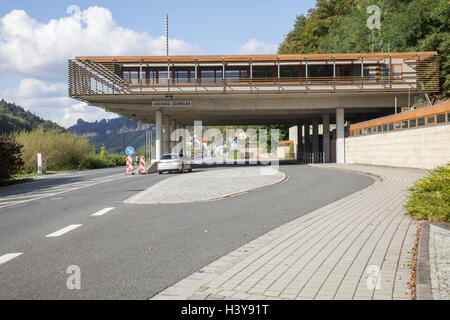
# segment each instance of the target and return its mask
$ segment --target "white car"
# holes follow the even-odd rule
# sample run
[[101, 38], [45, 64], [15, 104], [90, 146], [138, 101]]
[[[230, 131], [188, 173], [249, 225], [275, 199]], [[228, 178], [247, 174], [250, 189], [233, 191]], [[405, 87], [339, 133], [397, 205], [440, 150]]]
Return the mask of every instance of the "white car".
[[165, 171], [170, 172], [175, 171], [182, 172], [186, 170], [190, 172], [192, 171], [193, 165], [192, 159], [174, 154], [164, 154], [158, 162], [157, 169], [159, 174], [161, 174]]

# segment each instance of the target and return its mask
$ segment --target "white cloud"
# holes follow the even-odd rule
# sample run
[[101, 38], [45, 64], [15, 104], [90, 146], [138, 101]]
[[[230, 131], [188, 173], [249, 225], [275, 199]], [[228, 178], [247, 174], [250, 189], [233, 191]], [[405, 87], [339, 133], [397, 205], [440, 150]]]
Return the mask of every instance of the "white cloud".
[[[67, 59], [77, 56], [96, 55], [160, 55], [165, 54], [165, 36], [153, 37], [145, 32], [139, 32], [118, 26], [109, 9], [95, 6], [82, 11], [76, 6], [70, 6], [66, 11], [72, 15], [56, 19], [50, 20], [47, 24], [38, 22], [22, 10], [13, 10], [0, 19], [0, 74], [11, 74], [50, 80], [62, 81], [66, 79], [66, 69]], [[169, 43], [171, 54], [182, 54], [195, 53], [198, 49], [182, 40], [170, 39]]]
[[63, 109], [64, 113], [63, 117], [59, 119], [56, 119], [56, 122], [62, 126], [67, 128], [75, 124], [78, 119], [82, 119], [86, 121], [90, 122], [102, 119], [111, 119], [120, 116], [114, 113], [107, 112], [100, 108], [96, 107], [89, 106], [82, 102], [74, 103], [67, 107]]
[[67, 88], [65, 83], [49, 83], [37, 79], [28, 78], [21, 80], [18, 88], [12, 89], [6, 89], [0, 90], [0, 96], [7, 101], [13, 102], [24, 107], [25, 109], [37, 114], [43, 118], [52, 120], [64, 127], [68, 127], [75, 124], [80, 117], [86, 121], [93, 121], [108, 118], [113, 118], [119, 116], [115, 114], [107, 112], [100, 108], [88, 106], [86, 103], [80, 102], [67, 97]]
[[[50, 20], [48, 23], [41, 23], [31, 17], [24, 10], [13, 10], [4, 16], [0, 18], [0, 75], [6, 79], [11, 76], [23, 78], [18, 87], [13, 89], [0, 89], [0, 95], [8, 101], [12, 101], [16, 103], [46, 119], [53, 120], [66, 127], [75, 123], [78, 118], [90, 121], [112, 116], [99, 108], [91, 107], [67, 97], [67, 60], [76, 56], [99, 55], [165, 55], [165, 36], [154, 37], [146, 32], [139, 32], [119, 26], [113, 18], [111, 11], [106, 8], [96, 6], [81, 10], [76, 6], [69, 6], [67, 10], [68, 16]], [[171, 54], [194, 54], [198, 52], [197, 48], [182, 40], [170, 39], [169, 43]]]
[[278, 44], [273, 44], [269, 43], [261, 42], [255, 39], [249, 39], [245, 44], [240, 47], [240, 53], [243, 54], [276, 54], [278, 48]]

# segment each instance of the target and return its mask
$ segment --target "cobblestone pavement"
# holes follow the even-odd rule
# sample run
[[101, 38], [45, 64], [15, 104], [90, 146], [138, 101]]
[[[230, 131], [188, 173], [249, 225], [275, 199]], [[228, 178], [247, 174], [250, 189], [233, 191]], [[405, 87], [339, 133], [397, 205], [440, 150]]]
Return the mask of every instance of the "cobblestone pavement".
[[323, 164], [322, 168], [357, 171], [377, 176], [376, 182], [364, 189], [291, 221], [233, 251], [156, 295], [151, 299], [411, 299], [411, 293], [408, 287], [410, 272], [409, 264], [417, 227], [417, 223], [405, 214], [404, 207], [407, 188], [427, 173], [423, 170], [352, 165]]
[[450, 300], [450, 229], [431, 224], [430, 225], [429, 245], [430, 265], [430, 270], [433, 299], [438, 300]]
[[[283, 172], [273, 169], [269, 166], [261, 167], [245, 167], [215, 170], [209, 170], [197, 172], [174, 175], [157, 183], [146, 190], [136, 195], [125, 201], [126, 203], [147, 204], [182, 203], [214, 200], [238, 194], [278, 183], [284, 180], [286, 176]], [[192, 186], [195, 186], [195, 191], [192, 190]]]

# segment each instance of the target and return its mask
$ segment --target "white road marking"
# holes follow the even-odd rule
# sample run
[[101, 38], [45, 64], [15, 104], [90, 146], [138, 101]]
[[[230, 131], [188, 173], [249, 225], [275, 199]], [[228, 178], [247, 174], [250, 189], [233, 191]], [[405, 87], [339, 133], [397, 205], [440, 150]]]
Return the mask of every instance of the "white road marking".
[[81, 224], [73, 224], [66, 227], [54, 232], [50, 234], [46, 235], [46, 237], [57, 237], [62, 235], [68, 232], [81, 226]]
[[116, 208], [114, 207], [109, 207], [105, 208], [91, 215], [92, 216], [100, 216]]
[[1, 256], [0, 257], [0, 265], [17, 257], [18, 256], [19, 256], [23, 253], [8, 253], [6, 254], [5, 254]]
[[[25, 196], [30, 199], [23, 199], [24, 195], [20, 195], [5, 197], [0, 197], [0, 209], [18, 204], [26, 203], [32, 201], [53, 196], [59, 194], [77, 190], [87, 187], [90, 187], [99, 184], [120, 179], [127, 178], [126, 174], [119, 174], [115, 175], [107, 176], [107, 179], [103, 178], [100, 180], [92, 180], [63, 185], [54, 187], [47, 189], [43, 192], [36, 192], [35, 194], [27, 195]], [[56, 192], [47, 193], [51, 189]], [[17, 200], [19, 201], [9, 202], [9, 200]], [[7, 203], [3, 202], [8, 199]]]

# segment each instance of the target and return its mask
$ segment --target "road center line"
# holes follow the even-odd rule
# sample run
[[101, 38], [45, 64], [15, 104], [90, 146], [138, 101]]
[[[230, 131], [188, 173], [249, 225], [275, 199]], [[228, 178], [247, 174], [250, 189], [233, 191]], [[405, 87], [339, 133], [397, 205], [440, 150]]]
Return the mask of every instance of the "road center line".
[[100, 216], [116, 208], [114, 207], [109, 207], [105, 208], [91, 215], [92, 216]]
[[50, 234], [46, 235], [46, 237], [57, 237], [62, 235], [68, 232], [81, 226], [81, 224], [73, 224], [66, 227], [54, 232]]
[[0, 265], [15, 258], [16, 257], [21, 255], [23, 253], [8, 253], [6, 254], [5, 254], [1, 256], [0, 257]]

